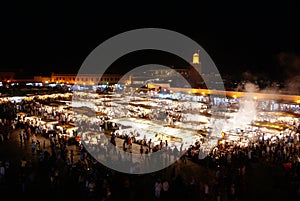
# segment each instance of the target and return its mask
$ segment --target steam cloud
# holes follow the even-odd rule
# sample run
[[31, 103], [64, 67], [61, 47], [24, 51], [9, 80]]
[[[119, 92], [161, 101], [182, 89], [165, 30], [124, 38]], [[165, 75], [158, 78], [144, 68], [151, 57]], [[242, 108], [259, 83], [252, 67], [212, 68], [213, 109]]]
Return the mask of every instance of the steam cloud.
[[300, 90], [300, 55], [295, 53], [289, 52], [282, 52], [277, 55], [277, 59], [280, 66], [283, 70], [284, 74], [285, 86], [285, 91], [290, 94], [299, 94]]

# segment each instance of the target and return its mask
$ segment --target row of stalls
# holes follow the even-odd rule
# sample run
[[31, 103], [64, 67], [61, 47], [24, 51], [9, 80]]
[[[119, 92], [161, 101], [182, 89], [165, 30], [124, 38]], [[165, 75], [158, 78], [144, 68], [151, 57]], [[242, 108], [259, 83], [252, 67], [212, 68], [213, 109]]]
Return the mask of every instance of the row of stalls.
[[[151, 121], [143, 119], [129, 118], [120, 118], [118, 119], [116, 118], [109, 121], [114, 123], [118, 125], [121, 125], [120, 128], [114, 131], [114, 134], [119, 137], [123, 138], [126, 136], [132, 137], [135, 143], [142, 144], [148, 142], [151, 138], [152, 146], [159, 145], [162, 141], [164, 144], [167, 140], [168, 146], [172, 149], [182, 147], [184, 151], [184, 149], [188, 149], [188, 147], [196, 141], [200, 141], [203, 136], [199, 135], [195, 130], [191, 130], [173, 127], [165, 126], [164, 122], [158, 121]], [[127, 128], [121, 128], [125, 126]]]
[[[18, 114], [17, 112], [17, 121], [21, 128], [23, 127], [24, 128], [25, 123], [26, 123], [35, 128], [37, 128], [37, 134], [40, 134], [47, 138], [52, 137], [56, 137], [56, 135], [61, 138], [63, 138], [66, 140], [77, 137], [77, 130], [78, 128], [73, 121], [69, 121], [68, 123], [62, 123], [61, 121], [54, 118], [42, 118], [41, 116], [29, 115], [28, 114], [23, 112], [19, 112]], [[53, 109], [53, 105], [49, 106], [45, 106], [46, 109], [50, 107], [51, 107], [51, 111]], [[44, 116], [42, 117], [46, 117], [48, 116]]]

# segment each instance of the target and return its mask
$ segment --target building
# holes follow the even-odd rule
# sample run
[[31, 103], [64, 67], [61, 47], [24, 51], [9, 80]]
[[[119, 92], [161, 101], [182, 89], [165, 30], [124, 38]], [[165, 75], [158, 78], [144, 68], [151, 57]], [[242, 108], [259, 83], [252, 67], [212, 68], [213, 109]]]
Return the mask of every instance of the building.
[[3, 71], [1, 72], [0, 73], [0, 82], [14, 82], [15, 80], [15, 72], [7, 71]]
[[[104, 84], [108, 85], [117, 84], [122, 77], [121, 75], [117, 74], [70, 74], [60, 74], [52, 73], [50, 78], [49, 83], [60, 83], [69, 84], [74, 85], [72, 84], [85, 85], [89, 85]], [[43, 81], [43, 77], [38, 79], [42, 79]], [[45, 79], [44, 82], [46, 81]]]
[[52, 83], [59, 84], [68, 84], [72, 85], [76, 84], [81, 85], [95, 85], [100, 84], [111, 85], [116, 84], [120, 82], [125, 82], [128, 80], [124, 78], [119, 74], [65, 74], [53, 73], [52, 72], [50, 76], [40, 75], [36, 75], [29, 77], [23, 77], [21, 76], [17, 77], [14, 72], [8, 72], [4, 71], [6, 72], [0, 72], [0, 82], [7, 83], [15, 83], [19, 84], [34, 83], [48, 84]]
[[150, 85], [152, 86], [160, 84], [161, 85], [174, 87], [178, 87], [182, 86], [183, 80], [188, 80], [189, 76], [189, 70], [187, 69], [176, 69], [164, 67], [163, 68], [159, 67], [153, 66], [153, 68], [147, 69], [146, 72], [131, 74], [130, 75], [128, 81], [129, 79], [129, 85], [133, 87], [148, 87], [148, 89]]
[[49, 76], [34, 76], [33, 80], [35, 81], [33, 82], [38, 82], [47, 84], [51, 82], [51, 77]]
[[194, 53], [192, 59], [191, 65], [184, 67], [180, 68], [168, 67], [159, 67], [153, 66], [153, 68], [145, 70], [147, 72], [140, 72], [140, 74], [130, 74], [130, 82], [131, 86], [136, 87], [146, 87], [153, 86], [154, 83], [156, 87], [159, 84], [172, 87], [179, 88], [199, 88], [203, 82], [202, 75], [201, 63], [200, 58], [199, 51]]

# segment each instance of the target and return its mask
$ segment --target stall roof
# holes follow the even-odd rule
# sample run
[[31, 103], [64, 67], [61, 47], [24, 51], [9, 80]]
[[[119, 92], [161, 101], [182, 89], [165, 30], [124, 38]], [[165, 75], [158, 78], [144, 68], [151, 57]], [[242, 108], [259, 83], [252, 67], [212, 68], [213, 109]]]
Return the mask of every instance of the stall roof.
[[28, 116], [24, 118], [26, 119], [24, 120], [31, 119], [39, 119], [41, 117], [35, 116]]
[[46, 124], [58, 124], [58, 121], [54, 120], [46, 120], [46, 122], [45, 120]]
[[27, 115], [27, 113], [23, 112], [18, 112], [17, 115]]
[[66, 125], [60, 125], [58, 126], [66, 129], [75, 128], [76, 128], [76, 126], [68, 124], [64, 124]]
[[150, 121], [142, 119], [128, 118], [120, 118], [118, 119], [108, 120], [125, 126], [131, 126], [132, 128], [137, 130], [139, 134], [145, 135], [143, 134], [154, 136], [152, 135], [162, 134], [166, 136], [169, 136], [178, 138], [182, 138], [183, 142], [193, 143], [195, 138], [200, 136], [199, 135], [196, 130], [191, 130], [178, 128], [174, 128], [165, 126], [165, 123], [161, 121]]

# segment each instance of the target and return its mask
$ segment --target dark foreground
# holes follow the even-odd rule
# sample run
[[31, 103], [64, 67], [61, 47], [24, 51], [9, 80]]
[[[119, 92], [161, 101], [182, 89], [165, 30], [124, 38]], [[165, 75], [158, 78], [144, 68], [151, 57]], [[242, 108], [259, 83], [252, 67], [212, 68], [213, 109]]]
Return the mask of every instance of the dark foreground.
[[[81, 162], [81, 151], [76, 145], [68, 146], [68, 155], [72, 149], [74, 153], [73, 164], [69, 165], [63, 160], [56, 157], [51, 157], [53, 153], [51, 149], [49, 140], [39, 136], [34, 139], [46, 143], [43, 151], [47, 151], [50, 155], [42, 160], [39, 158], [37, 153], [32, 154], [31, 149], [31, 141], [20, 143], [18, 136], [19, 130], [17, 129], [11, 133], [10, 138], [0, 142], [0, 160], [2, 163], [9, 162], [10, 165], [0, 185], [0, 193], [1, 197], [9, 197], [10, 200], [22, 200], [26, 199], [42, 201], [63, 200], [86, 201], [90, 200], [133, 201], [172, 200], [213, 200], [220, 200], [269, 201], [285, 200], [292, 201], [300, 200], [298, 192], [299, 181], [291, 179], [288, 172], [279, 166], [267, 164], [260, 160], [252, 160], [247, 162], [246, 172], [242, 179], [234, 176], [234, 170], [226, 169], [221, 169], [220, 172], [222, 179], [216, 179], [217, 170], [204, 161], [200, 163], [187, 159], [186, 163], [180, 160], [166, 169], [151, 174], [141, 175], [132, 175], [116, 172], [106, 168], [92, 159], [87, 155], [85, 155], [85, 162]], [[168, 181], [169, 185], [169, 190], [165, 192], [161, 191], [160, 199], [155, 198], [155, 184], [158, 179], [162, 181]], [[231, 193], [231, 190], [221, 186], [229, 186], [228, 183], [238, 183], [239, 185], [234, 187], [235, 193]], [[21, 162], [22, 158], [28, 162], [26, 168], [21, 168]], [[93, 192], [88, 184], [95, 182], [95, 187]], [[207, 194], [205, 190], [206, 183], [209, 188]], [[216, 185], [216, 182], [222, 182], [222, 185]], [[58, 175], [54, 176], [57, 170]]]

